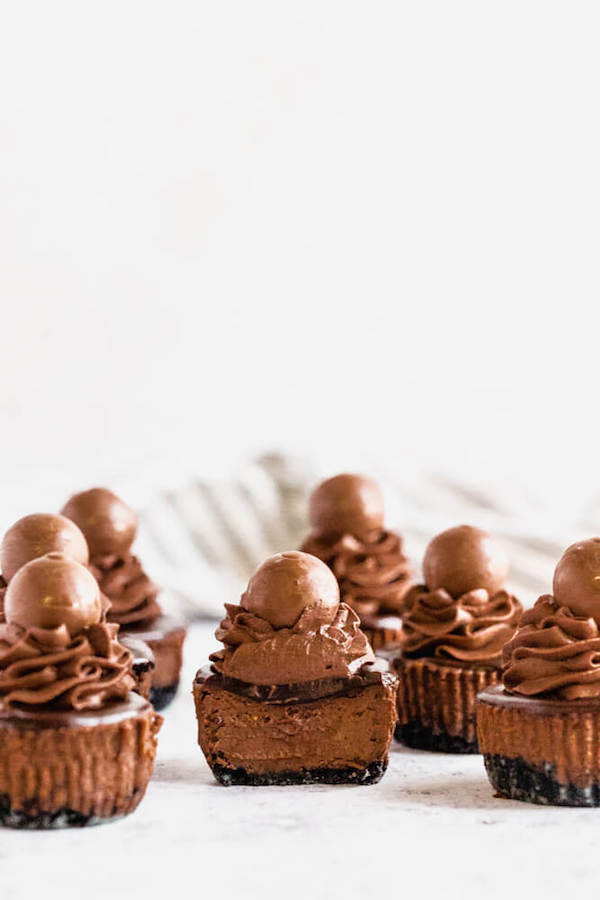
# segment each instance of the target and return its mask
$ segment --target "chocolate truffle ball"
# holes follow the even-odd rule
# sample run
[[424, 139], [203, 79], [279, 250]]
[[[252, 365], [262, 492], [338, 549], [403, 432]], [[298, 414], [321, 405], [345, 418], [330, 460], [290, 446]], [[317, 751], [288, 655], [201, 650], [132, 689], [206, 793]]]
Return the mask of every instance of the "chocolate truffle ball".
[[102, 616], [102, 602], [98, 584], [87, 568], [59, 553], [51, 553], [32, 561], [21, 567], [8, 585], [4, 603], [6, 622], [26, 629], [34, 627], [51, 629], [65, 624], [71, 635], [76, 635], [88, 626], [99, 623]]
[[17, 571], [26, 563], [50, 552], [60, 552], [83, 565], [87, 565], [89, 557], [88, 547], [83, 534], [74, 522], [62, 515], [46, 514], [39, 513], [25, 516], [16, 522], [6, 533], [0, 546], [0, 563], [2, 575], [6, 581], [10, 581]]
[[295, 624], [303, 611], [308, 607], [320, 608], [324, 624], [333, 621], [340, 599], [338, 584], [330, 569], [316, 557], [299, 551], [290, 551], [275, 555], [266, 560], [251, 577], [241, 602], [243, 608], [260, 616], [270, 622], [275, 628], [290, 627]]
[[132, 545], [137, 529], [137, 517], [134, 511], [111, 491], [103, 488], [95, 488], [73, 495], [60, 512], [76, 523], [86, 537], [92, 558], [105, 555], [126, 553]]
[[458, 597], [467, 592], [476, 589], [486, 589], [491, 596], [504, 586], [509, 566], [505, 550], [486, 532], [473, 526], [461, 525], [447, 530], [436, 536], [427, 547], [423, 563], [423, 574], [427, 587], [431, 590], [443, 588], [454, 597]]
[[364, 476], [352, 474], [340, 474], [321, 483], [313, 492], [310, 499], [309, 516], [314, 533], [323, 537], [351, 534], [361, 539], [383, 528], [384, 514], [383, 496], [377, 483], [372, 479]]
[[553, 593], [558, 604], [569, 608], [576, 616], [591, 617], [600, 622], [600, 538], [596, 537], [573, 544], [565, 552], [556, 566], [553, 582]]

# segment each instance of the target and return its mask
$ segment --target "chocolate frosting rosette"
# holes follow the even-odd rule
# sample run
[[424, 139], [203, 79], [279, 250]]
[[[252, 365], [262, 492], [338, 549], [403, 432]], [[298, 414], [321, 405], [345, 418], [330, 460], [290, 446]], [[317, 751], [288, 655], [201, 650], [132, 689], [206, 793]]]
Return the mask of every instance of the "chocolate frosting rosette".
[[486, 532], [471, 526], [459, 526], [440, 533], [428, 546], [423, 563], [424, 585], [416, 585], [408, 592], [400, 642], [402, 653], [394, 663], [401, 677], [398, 699], [399, 721], [396, 731], [398, 739], [412, 746], [452, 752], [477, 752], [475, 697], [479, 690], [499, 680], [503, 647], [515, 634], [523, 610], [519, 601], [503, 588], [509, 567], [504, 551]]
[[164, 614], [158, 599], [159, 589], [152, 581], [131, 549], [137, 532], [137, 516], [129, 506], [109, 490], [102, 488], [95, 488], [73, 495], [61, 512], [80, 527], [89, 545], [90, 569], [96, 578], [103, 594], [109, 602], [108, 621], [121, 626], [121, 640], [135, 653], [138, 690], [146, 695], [146, 686], [155, 709], [163, 709], [173, 699], [178, 687], [182, 662], [182, 651], [186, 630], [182, 623]]
[[397, 643], [407, 593], [412, 583], [410, 563], [404, 553], [402, 537], [384, 528], [384, 507], [382, 494], [376, 482], [363, 476], [348, 474], [341, 474], [325, 481], [316, 488], [311, 497], [310, 508], [311, 534], [301, 548], [324, 561], [333, 571], [338, 581], [342, 600], [360, 615], [361, 627], [376, 650]]
[[132, 812], [142, 797], [152, 771], [160, 720], [148, 702], [133, 693], [132, 654], [117, 640], [119, 627], [105, 622], [105, 606], [97, 583], [86, 567], [61, 553], [53, 552], [30, 561], [12, 574], [4, 598], [5, 621], [0, 627], [0, 822], [17, 827], [55, 827], [86, 824]]
[[401, 642], [404, 657], [434, 657], [468, 663], [473, 662], [499, 666], [504, 645], [514, 635], [521, 611], [520, 603], [504, 589], [491, 595], [486, 589], [473, 589], [454, 599], [443, 587], [431, 592], [416, 586], [410, 597], [411, 608], [405, 619]]
[[541, 596], [532, 609], [524, 613], [518, 631], [503, 649], [503, 684], [482, 694], [478, 701], [478, 723], [481, 746], [490, 781], [501, 794], [520, 800], [561, 805], [600, 806], [600, 537], [575, 543], [568, 548], [556, 567], [552, 593]]
[[226, 614], [215, 635], [225, 646], [210, 656], [210, 665], [198, 672], [194, 684], [199, 743], [216, 778], [223, 784], [287, 784], [319, 782], [372, 783], [384, 774], [395, 718], [396, 679], [385, 662], [377, 663], [354, 610], [340, 600], [338, 584], [330, 570], [319, 559], [294, 550], [271, 557], [253, 575], [239, 605], [226, 605]]
[[544, 696], [567, 700], [575, 700], [600, 696], [600, 630], [595, 618], [576, 616], [568, 607], [560, 606], [551, 594], [540, 597], [533, 609], [524, 612], [521, 629], [513, 639], [504, 649], [505, 667], [502, 681], [507, 692], [527, 697]]

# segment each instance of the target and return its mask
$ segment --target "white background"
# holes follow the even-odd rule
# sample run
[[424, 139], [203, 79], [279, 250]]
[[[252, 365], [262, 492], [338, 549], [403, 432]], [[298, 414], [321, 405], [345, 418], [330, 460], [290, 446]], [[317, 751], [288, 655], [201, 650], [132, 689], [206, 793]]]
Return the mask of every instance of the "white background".
[[0, 25], [0, 251], [1, 261], [0, 426], [4, 490], [44, 499], [50, 473], [58, 473], [68, 490], [153, 465], [187, 465], [212, 473], [263, 447], [328, 448], [343, 469], [365, 450], [399, 464], [410, 459], [503, 484], [527, 483], [555, 503], [580, 502], [596, 491], [598, 435], [598, 263], [600, 171], [598, 4], [581, 2], [259, 2], [23, 2], [3, 4]]

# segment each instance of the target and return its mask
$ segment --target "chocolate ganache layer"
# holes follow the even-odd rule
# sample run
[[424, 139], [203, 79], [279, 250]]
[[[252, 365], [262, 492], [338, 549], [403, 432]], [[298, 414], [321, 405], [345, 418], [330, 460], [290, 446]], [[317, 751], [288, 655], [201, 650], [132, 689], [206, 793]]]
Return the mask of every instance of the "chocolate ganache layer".
[[425, 585], [412, 588], [406, 599], [407, 612], [404, 616], [401, 643], [404, 655], [408, 657], [438, 657], [465, 662], [500, 663], [503, 646], [514, 636], [522, 613], [522, 606], [516, 598], [503, 589], [490, 595], [485, 588], [471, 590], [455, 598], [442, 588], [430, 591]]
[[161, 616], [162, 610], [156, 598], [159, 592], [157, 587], [146, 574], [138, 558], [130, 552], [120, 554], [109, 554], [93, 558], [90, 565], [90, 569], [98, 581], [101, 591], [110, 600], [109, 620], [123, 626], [146, 624]]
[[65, 625], [52, 628], [33, 627], [26, 629], [6, 624], [0, 626], [0, 711], [16, 707], [43, 706], [47, 709], [69, 709], [77, 711], [97, 709], [112, 701], [125, 701], [135, 682], [131, 675], [132, 655], [116, 639], [119, 626], [102, 623], [91, 626], [73, 638]]
[[538, 696], [568, 700], [600, 697], [600, 629], [594, 618], [575, 615], [569, 608], [560, 605], [552, 595], [544, 595], [539, 598], [534, 607], [524, 613], [519, 630], [503, 651], [504, 669], [503, 678], [506, 691], [528, 697]]
[[256, 685], [284, 685], [311, 682], [321, 679], [348, 678], [357, 674], [363, 665], [374, 660], [374, 655], [364, 634], [360, 631], [358, 615], [347, 605], [340, 603], [332, 617], [331, 610], [316, 606], [306, 606], [293, 626], [276, 628], [266, 619], [238, 605], [226, 604], [227, 615], [216, 632], [216, 637], [225, 644], [225, 648], [210, 655], [214, 670], [225, 677]]
[[362, 616], [376, 614], [394, 614], [402, 611], [406, 595], [411, 583], [411, 569], [409, 561], [403, 552], [402, 538], [396, 533], [384, 530], [372, 533], [363, 540], [349, 533], [335, 540], [317, 536], [310, 536], [303, 545], [303, 550], [319, 558], [331, 568], [339, 582], [341, 598]]
[[372, 663], [365, 663], [355, 674], [348, 677], [328, 678], [319, 678], [314, 680], [295, 683], [266, 685], [250, 683], [221, 675], [213, 666], [207, 666], [199, 670], [196, 676], [196, 683], [218, 686], [248, 699], [276, 704], [307, 702], [338, 695], [350, 695], [368, 686], [375, 685], [393, 686], [396, 679], [388, 661], [379, 658]]

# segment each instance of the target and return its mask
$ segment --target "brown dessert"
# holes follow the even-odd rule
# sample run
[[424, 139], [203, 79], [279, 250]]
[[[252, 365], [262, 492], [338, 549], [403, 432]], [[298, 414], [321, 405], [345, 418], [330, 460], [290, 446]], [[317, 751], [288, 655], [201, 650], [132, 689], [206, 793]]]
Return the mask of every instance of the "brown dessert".
[[96, 488], [74, 495], [63, 508], [62, 513], [76, 523], [84, 534], [89, 546], [91, 570], [97, 579], [103, 593], [110, 602], [107, 621], [119, 624], [123, 638], [131, 637], [148, 645], [154, 658], [150, 696], [151, 701], [157, 710], [163, 709], [171, 702], [178, 688], [182, 663], [182, 653], [186, 630], [185, 625], [172, 617], [164, 615], [158, 599], [159, 590], [146, 574], [139, 560], [131, 551], [137, 528], [137, 518], [135, 512], [113, 493], [103, 488]]
[[117, 641], [118, 626], [103, 622], [103, 604], [97, 582], [85, 567], [59, 553], [52, 553], [27, 563], [11, 578], [5, 597], [6, 624], [0, 625], [0, 823], [16, 827], [45, 828], [93, 824], [133, 812], [143, 796], [153, 769], [157, 734], [162, 720], [147, 701], [131, 692], [134, 682], [131, 672], [132, 654]]
[[417, 748], [445, 752], [478, 753], [475, 701], [478, 692], [500, 680], [502, 647], [514, 636], [522, 609], [520, 602], [503, 588], [508, 569], [507, 557], [487, 533], [471, 526], [458, 526], [442, 533], [431, 541], [424, 556], [423, 571], [426, 584], [416, 586], [409, 591], [401, 636], [401, 655], [395, 659], [394, 666], [399, 676], [397, 740]]
[[600, 538], [592, 538], [569, 546], [555, 569], [553, 595], [542, 595], [532, 609], [525, 612], [517, 633], [504, 649], [503, 684], [482, 693], [476, 702], [480, 747], [491, 783], [500, 795], [534, 803], [575, 806], [600, 806]]
[[193, 685], [200, 745], [217, 780], [224, 784], [245, 784], [374, 783], [385, 773], [395, 719], [396, 680], [384, 661], [375, 662], [373, 652], [359, 626], [358, 615], [339, 599], [338, 585], [330, 570], [319, 560], [307, 554], [295, 551], [272, 556], [253, 575], [239, 605], [226, 605], [227, 614], [216, 633], [225, 648], [210, 655], [211, 665], [199, 671]]
[[310, 519], [312, 532], [302, 546], [302, 550], [318, 557], [330, 567], [338, 580], [342, 601], [349, 605], [359, 614], [361, 627], [375, 650], [396, 645], [399, 640], [402, 614], [407, 593], [412, 583], [410, 563], [403, 552], [403, 541], [399, 535], [384, 528], [384, 507], [382, 494], [376, 482], [361, 475], [342, 474], [326, 480], [315, 489], [310, 500]]

